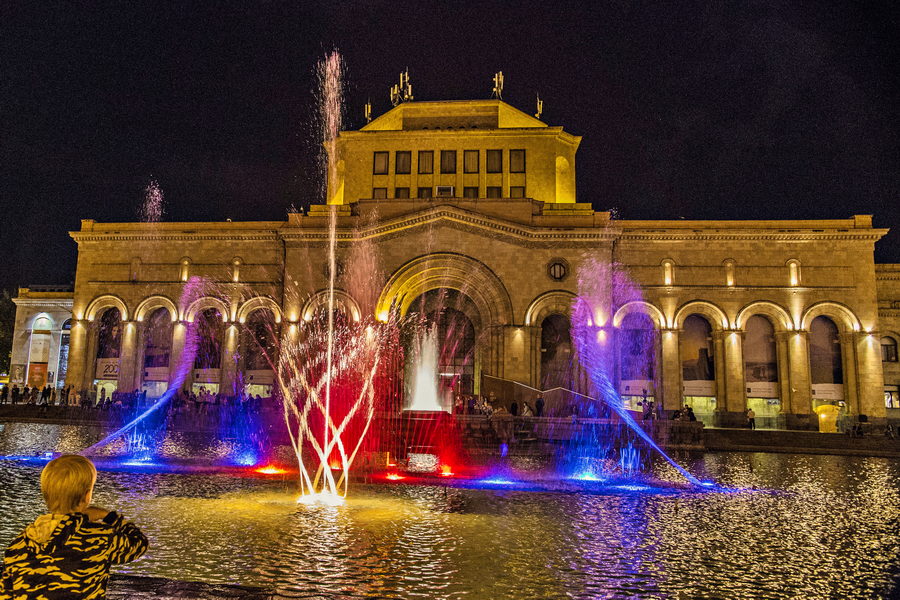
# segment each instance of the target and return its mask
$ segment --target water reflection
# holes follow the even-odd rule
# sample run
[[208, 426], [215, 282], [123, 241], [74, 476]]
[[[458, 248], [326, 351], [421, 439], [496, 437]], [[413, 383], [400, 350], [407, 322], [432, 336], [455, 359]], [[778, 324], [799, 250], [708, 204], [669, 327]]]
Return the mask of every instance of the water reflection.
[[[690, 465], [692, 470], [738, 491], [726, 493], [689, 492], [650, 494], [627, 491], [611, 494], [556, 493], [495, 489], [463, 489], [395, 484], [356, 486], [345, 507], [298, 506], [291, 483], [220, 475], [102, 472], [98, 483], [97, 502], [119, 508], [144, 528], [153, 543], [145, 559], [119, 570], [130, 574], [274, 587], [287, 596], [324, 594], [394, 598], [647, 598], [809, 599], [889, 597], [898, 578], [900, 506], [900, 463], [886, 459], [764, 454], [709, 454]], [[38, 486], [39, 465], [0, 460], [0, 544], [5, 544], [42, 510]], [[68, 445], [78, 431], [41, 429], [12, 442], [0, 431], [0, 452], [39, 444], [42, 434]], [[667, 465], [658, 465], [656, 474], [665, 477]]]

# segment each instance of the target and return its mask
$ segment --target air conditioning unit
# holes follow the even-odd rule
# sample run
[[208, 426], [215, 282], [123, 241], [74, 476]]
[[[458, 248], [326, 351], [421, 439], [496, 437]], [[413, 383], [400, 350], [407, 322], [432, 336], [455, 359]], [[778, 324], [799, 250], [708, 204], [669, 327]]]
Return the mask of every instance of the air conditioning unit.
[[435, 197], [455, 197], [455, 190], [454, 186], [436, 186], [435, 191]]

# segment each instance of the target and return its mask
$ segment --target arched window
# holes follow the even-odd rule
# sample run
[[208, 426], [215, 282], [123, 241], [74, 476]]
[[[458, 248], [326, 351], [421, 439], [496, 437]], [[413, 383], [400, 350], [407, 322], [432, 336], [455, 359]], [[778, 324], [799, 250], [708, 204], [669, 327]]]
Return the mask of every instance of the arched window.
[[667, 259], [662, 261], [663, 278], [663, 282], [665, 286], [670, 286], [674, 284], [674, 268], [675, 264], [673, 260]]
[[[273, 370], [271, 365], [275, 364], [278, 335], [277, 326], [273, 315], [269, 310], [257, 309], [250, 313], [241, 332], [240, 343], [243, 371]], [[337, 311], [336, 315], [344, 315], [341, 311]]]
[[801, 273], [800, 264], [799, 260], [793, 259], [789, 259], [786, 264], [788, 266], [789, 274], [789, 280], [790, 286], [795, 287], [800, 285], [801, 281]]
[[725, 282], [727, 287], [733, 287], [735, 284], [735, 261], [732, 259], [726, 259], [723, 263], [725, 270]]
[[714, 350], [711, 325], [707, 319], [697, 314], [691, 314], [684, 320], [679, 347], [683, 379], [683, 401], [692, 408], [697, 419], [707, 425], [713, 425], [717, 399], [716, 398], [717, 391], [715, 377]]
[[44, 316], [40, 316], [33, 321], [32, 328], [33, 331], [49, 331], [52, 327], [52, 323], [49, 318]]
[[898, 362], [898, 346], [897, 342], [894, 338], [887, 336], [883, 336], [880, 341], [881, 347], [882, 362]]

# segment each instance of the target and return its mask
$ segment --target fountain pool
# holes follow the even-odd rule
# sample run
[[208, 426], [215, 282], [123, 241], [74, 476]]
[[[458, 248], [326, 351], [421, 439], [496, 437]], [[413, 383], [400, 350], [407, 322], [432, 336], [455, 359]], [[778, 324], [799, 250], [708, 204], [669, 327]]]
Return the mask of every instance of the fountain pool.
[[[146, 558], [117, 570], [126, 574], [215, 583], [236, 583], [276, 590], [285, 597], [482, 598], [649, 598], [810, 599], [891, 597], [900, 577], [896, 524], [900, 518], [900, 462], [887, 459], [795, 455], [710, 453], [701, 458], [681, 458], [692, 473], [721, 482], [729, 491], [710, 492], [671, 488], [658, 492], [636, 483], [592, 491], [590, 486], [555, 492], [524, 489], [498, 477], [479, 486], [409, 485], [407, 480], [356, 484], [343, 507], [297, 505], [296, 474], [170, 473], [135, 467], [99, 473], [96, 502], [121, 510], [144, 529], [153, 542]], [[40, 464], [0, 458], [0, 544], [6, 544], [43, 509], [38, 484]], [[7, 455], [32, 447], [62, 449], [86, 445], [98, 434], [80, 426], [5, 424], [0, 434], [0, 453]], [[679, 475], [661, 458], [650, 468], [659, 479], [678, 482]]]

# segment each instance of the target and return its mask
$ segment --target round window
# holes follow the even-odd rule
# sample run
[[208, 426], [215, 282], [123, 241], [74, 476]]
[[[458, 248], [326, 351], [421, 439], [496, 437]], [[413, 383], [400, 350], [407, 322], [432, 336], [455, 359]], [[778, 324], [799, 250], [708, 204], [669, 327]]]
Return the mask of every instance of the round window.
[[557, 259], [550, 262], [548, 266], [548, 274], [550, 278], [556, 281], [561, 281], [566, 278], [568, 271], [568, 266], [566, 262], [560, 259]]

